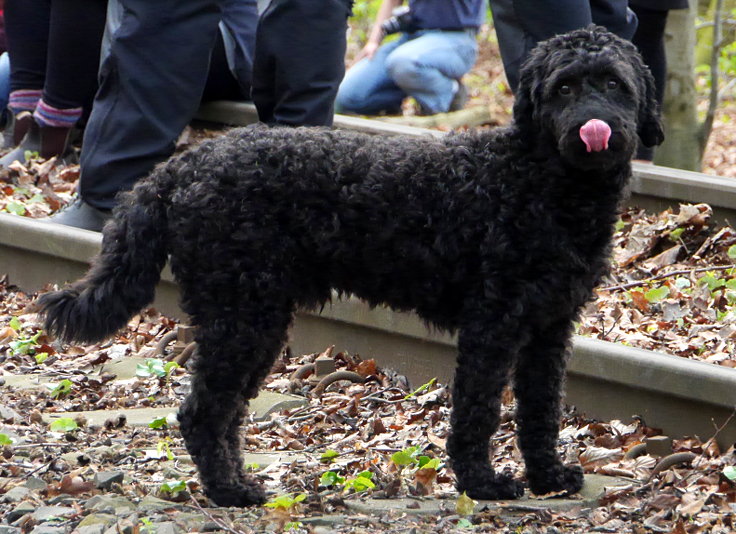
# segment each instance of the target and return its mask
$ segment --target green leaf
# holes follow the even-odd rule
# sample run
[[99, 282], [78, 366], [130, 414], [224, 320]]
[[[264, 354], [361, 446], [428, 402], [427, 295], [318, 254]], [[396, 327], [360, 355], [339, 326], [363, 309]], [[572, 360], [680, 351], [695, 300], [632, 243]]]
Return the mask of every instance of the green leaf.
[[722, 279], [717, 277], [711, 273], [709, 273], [698, 279], [698, 285], [707, 285], [711, 292], [720, 288], [725, 286], [726, 282]]
[[441, 461], [437, 458], [431, 458], [427, 456], [420, 456], [418, 459], [418, 467], [421, 469], [427, 468], [428, 469], [433, 469], [438, 470]]
[[414, 446], [395, 453], [391, 455], [391, 460], [395, 465], [400, 466], [406, 466], [417, 462], [416, 457], [418, 453], [418, 447]]
[[154, 419], [148, 424], [148, 427], [154, 429], [164, 429], [168, 427], [167, 417], [166, 416], [162, 416]]
[[48, 358], [49, 354], [47, 352], [43, 352], [35, 355], [34, 358], [37, 364], [39, 365], [43, 363]]
[[619, 219], [618, 220], [615, 224], [614, 230], [616, 231], [614, 232], [619, 232], [623, 230], [626, 225], [626, 224], [623, 220]]
[[14, 355], [25, 355], [33, 353], [38, 344], [38, 340], [42, 332], [39, 331], [32, 337], [25, 336], [21, 337], [15, 341], [9, 343], [11, 350]]
[[158, 376], [156, 377], [162, 378], [167, 375], [164, 365], [164, 361], [160, 359], [152, 359], [146, 359], [145, 362], [137, 364], [136, 369], [136, 376], [143, 377]]
[[17, 332], [18, 332], [22, 329], [22, 325], [18, 317], [15, 316], [10, 319], [9, 324], [10, 327]]
[[467, 519], [463, 518], [462, 518], [457, 521], [456, 526], [459, 528], [464, 529], [468, 529], [473, 528], [473, 523]]
[[470, 498], [464, 491], [458, 498], [456, 504], [456, 510], [459, 515], [464, 516], [473, 514], [475, 506], [478, 502]]
[[306, 494], [302, 493], [292, 497], [292, 494], [287, 494], [278, 496], [265, 503], [264, 506], [269, 508], [280, 509], [288, 510], [293, 507], [300, 502], [306, 499]]
[[412, 392], [404, 397], [407, 400], [426, 390], [427, 390], [435, 383], [437, 379], [435, 377]]
[[78, 425], [74, 419], [68, 418], [60, 418], [55, 420], [50, 423], [49, 427], [51, 431], [60, 432], [69, 432], [77, 429]]
[[65, 378], [55, 385], [48, 384], [47, 387], [51, 390], [50, 393], [53, 398], [57, 399], [66, 395], [70, 393], [73, 385], [71, 381]]
[[351, 479], [345, 482], [345, 491], [352, 489], [358, 492], [364, 491], [375, 488], [375, 483], [371, 480], [373, 476], [373, 473], [369, 471], [363, 471], [356, 476], [356, 478]]
[[0, 446], [12, 445], [13, 444], [13, 440], [6, 434], [2, 433], [0, 433]]
[[5, 206], [5, 210], [10, 213], [21, 216], [25, 215], [26, 209], [24, 205], [20, 202], [12, 201]]
[[645, 297], [648, 302], [653, 303], [658, 302], [664, 299], [669, 295], [670, 291], [668, 287], [663, 285], [662, 287], [656, 288], [651, 289], [645, 292]]
[[729, 247], [727, 251], [727, 254], [731, 259], [736, 260], [736, 245], [733, 245]]
[[187, 487], [185, 481], [177, 480], [172, 480], [170, 481], [166, 481], [161, 484], [159, 489], [163, 493], [167, 493], [171, 495], [185, 491]]
[[724, 475], [725, 476], [730, 480], [736, 482], [736, 466], [726, 466], [722, 471]]
[[330, 462], [335, 458], [339, 456], [338, 452], [334, 450], [328, 449], [320, 456], [320, 461], [325, 463], [329, 463]]
[[345, 478], [341, 476], [336, 472], [332, 471], [326, 471], [320, 478], [320, 486], [329, 487], [340, 485], [344, 484]]
[[169, 361], [171, 362], [167, 362], [164, 366], [164, 371], [166, 375], [166, 376], [170, 376], [172, 372], [180, 367], [179, 364], [173, 361]]
[[681, 228], [677, 228], [670, 233], [668, 237], [672, 241], [678, 241], [685, 230], [685, 228], [679, 227]]

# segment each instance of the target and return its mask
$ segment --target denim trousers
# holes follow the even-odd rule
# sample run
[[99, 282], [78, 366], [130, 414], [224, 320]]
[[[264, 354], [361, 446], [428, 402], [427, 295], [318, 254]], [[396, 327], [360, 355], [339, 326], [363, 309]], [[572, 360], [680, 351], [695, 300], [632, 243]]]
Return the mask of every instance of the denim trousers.
[[425, 113], [447, 112], [454, 95], [455, 83], [473, 67], [477, 56], [477, 45], [474, 31], [462, 31], [422, 30], [417, 32], [401, 34], [398, 39], [381, 46], [372, 58], [362, 59], [348, 70], [338, 92], [335, 107], [338, 113], [377, 114], [382, 112], [395, 113], [400, 112], [402, 100], [408, 96], [414, 97]]

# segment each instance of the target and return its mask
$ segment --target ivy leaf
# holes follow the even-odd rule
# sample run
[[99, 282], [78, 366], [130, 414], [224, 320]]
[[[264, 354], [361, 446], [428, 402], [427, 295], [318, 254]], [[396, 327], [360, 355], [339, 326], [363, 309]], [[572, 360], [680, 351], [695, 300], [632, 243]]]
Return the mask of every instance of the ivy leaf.
[[69, 418], [59, 418], [50, 423], [49, 427], [51, 431], [60, 432], [69, 432], [77, 429], [78, 427], [77, 423], [73, 419]]
[[19, 332], [22, 328], [22, 324], [18, 318], [19, 317], [13, 316], [9, 322], [9, 325], [14, 331]]
[[320, 461], [325, 463], [329, 463], [330, 462], [335, 458], [339, 456], [338, 452], [334, 450], [328, 449], [320, 456]]
[[21, 216], [25, 215], [26, 211], [25, 206], [21, 203], [15, 201], [11, 201], [5, 206], [5, 210], [10, 213]]
[[730, 480], [736, 482], [736, 466], [727, 466], [723, 469], [722, 473], [723, 471], [724, 476]]
[[651, 303], [655, 303], [660, 301], [669, 296], [670, 291], [668, 287], [663, 285], [661, 287], [648, 290], [644, 295], [647, 301]]
[[467, 495], [464, 491], [458, 498], [456, 504], [456, 511], [459, 515], [463, 516], [472, 515], [474, 511], [475, 505], [477, 505], [477, 501], [474, 500]]

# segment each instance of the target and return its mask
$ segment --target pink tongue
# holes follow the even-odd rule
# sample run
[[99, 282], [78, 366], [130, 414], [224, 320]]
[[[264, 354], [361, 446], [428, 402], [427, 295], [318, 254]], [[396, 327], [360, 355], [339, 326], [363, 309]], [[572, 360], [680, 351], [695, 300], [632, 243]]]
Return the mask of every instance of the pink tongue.
[[611, 133], [611, 129], [607, 123], [598, 119], [591, 119], [581, 127], [579, 133], [580, 137], [587, 147], [587, 152], [599, 152], [608, 148], [608, 143]]

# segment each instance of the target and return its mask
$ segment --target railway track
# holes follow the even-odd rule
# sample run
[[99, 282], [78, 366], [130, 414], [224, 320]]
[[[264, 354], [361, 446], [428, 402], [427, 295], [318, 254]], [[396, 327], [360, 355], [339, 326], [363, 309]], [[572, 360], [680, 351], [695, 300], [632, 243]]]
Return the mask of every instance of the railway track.
[[[731, 417], [736, 407], [736, 370], [617, 344], [576, 336], [568, 372], [567, 401], [588, 415], [606, 420], [617, 419], [628, 421], [634, 414], [671, 437], [696, 435], [705, 440], [715, 434], [721, 448], [736, 443], [736, 418]], [[290, 336], [291, 349], [297, 354], [320, 351], [329, 346], [370, 357], [408, 376], [417, 386], [434, 377], [447, 381], [451, 378], [455, 355], [455, 339], [450, 336], [429, 333], [422, 322], [412, 315], [381, 308], [371, 309], [355, 298], [334, 301], [321, 312], [303, 312], [298, 314]], [[7, 214], [0, 214], [0, 274], [7, 274], [10, 282], [28, 291], [35, 291], [50, 283], [61, 283], [78, 278], [86, 269], [88, 260], [99, 250], [101, 235], [87, 231], [47, 224]], [[714, 208], [715, 216], [722, 221], [736, 221], [736, 180], [654, 166], [635, 165], [631, 204], [659, 210], [679, 202], [707, 202]], [[257, 120], [253, 105], [227, 102], [216, 102], [202, 107], [198, 119], [235, 125], [246, 125]], [[337, 116], [335, 126], [382, 135], [443, 135], [438, 132], [386, 124], [378, 121]], [[178, 290], [167, 267], [157, 292], [156, 308], [168, 314], [182, 319], [177, 303]]]

